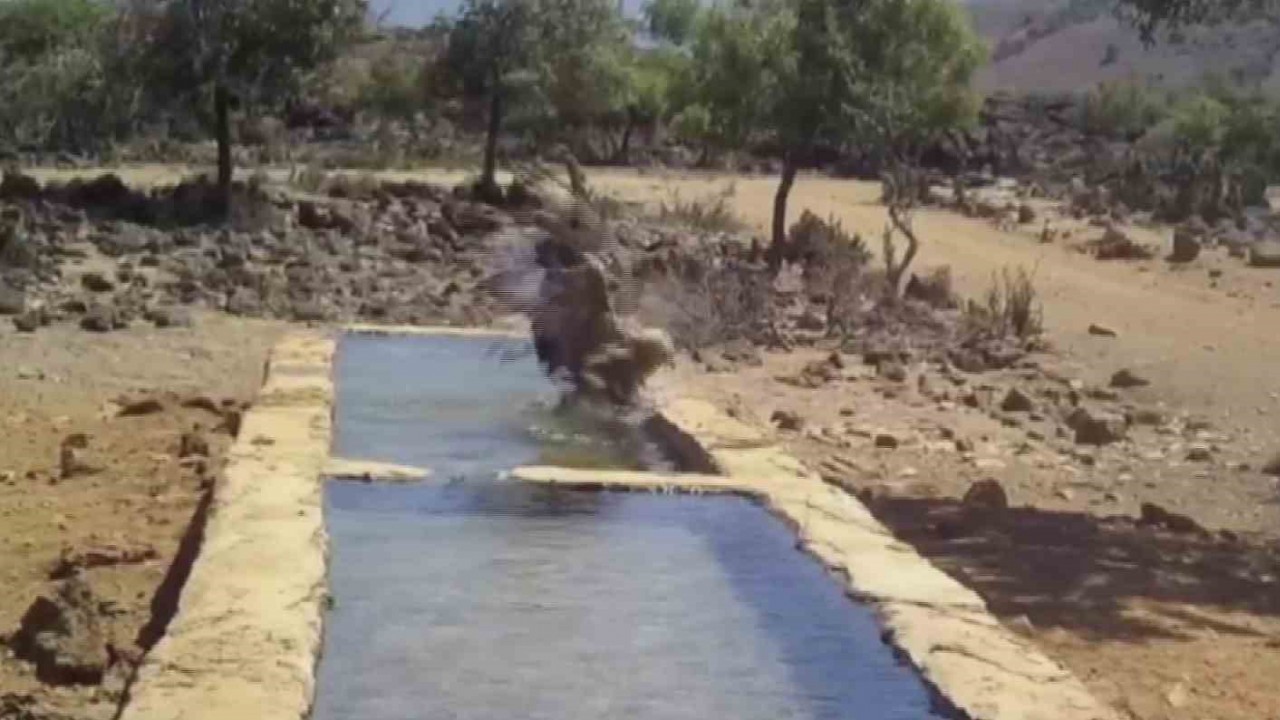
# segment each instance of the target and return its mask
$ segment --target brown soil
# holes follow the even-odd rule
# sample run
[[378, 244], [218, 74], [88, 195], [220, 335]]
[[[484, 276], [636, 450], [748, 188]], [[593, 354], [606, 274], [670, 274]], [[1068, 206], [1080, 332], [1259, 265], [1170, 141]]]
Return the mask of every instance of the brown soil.
[[[80, 571], [98, 599], [107, 638], [118, 660], [99, 687], [56, 687], [39, 683], [30, 664], [16, 659], [7, 650], [0, 657], [0, 717], [112, 718], [131, 662], [145, 646], [172, 595], [171, 565], [232, 440], [221, 413], [182, 405], [193, 398], [252, 400], [261, 381], [267, 350], [281, 330], [277, 325], [239, 321], [212, 315], [198, 318], [195, 329], [133, 329], [101, 336], [63, 325], [32, 335], [18, 335], [6, 324], [0, 331], [0, 633], [11, 634], [32, 602], [55, 587], [51, 574], [65, 553], [82, 555], [99, 550], [108, 563]], [[88, 445], [78, 460], [85, 468], [65, 478], [61, 465], [61, 443], [74, 432], [88, 435]], [[209, 457], [178, 458], [181, 436], [199, 424], [210, 443]], [[127, 401], [148, 397], [161, 400], [161, 410], [139, 416], [117, 416]]]
[[[1223, 250], [1208, 250], [1191, 267], [1170, 268], [1161, 260], [1106, 264], [1081, 253], [1075, 246], [1098, 234], [1043, 207], [1056, 227], [1073, 229], [1072, 242], [1042, 246], [1036, 237], [1041, 225], [1003, 233], [988, 222], [933, 210], [921, 211], [915, 224], [923, 239], [922, 265], [950, 265], [959, 291], [971, 297], [983, 292], [1002, 266], [1034, 268], [1053, 352], [1017, 370], [979, 375], [972, 382], [996, 398], [1008, 387], [1025, 388], [1047, 378], [1072, 378], [1103, 389], [1114, 371], [1130, 367], [1153, 382], [1147, 387], [1119, 391], [1118, 403], [1205, 422], [1211, 430], [1137, 427], [1125, 444], [1083, 452], [1035, 423], [991, 409], [971, 409], [919, 389], [919, 366], [903, 384], [883, 380], [851, 355], [840, 379], [814, 390], [781, 382], [826, 353], [815, 350], [766, 355], [763, 366], [712, 375], [688, 362], [674, 373], [681, 386], [765, 427], [775, 410], [795, 411], [805, 422], [801, 432], [779, 432], [794, 453], [827, 479], [862, 495], [883, 521], [925, 555], [983, 595], [994, 613], [1073, 670], [1101, 697], [1132, 718], [1248, 720], [1280, 717], [1280, 573], [1280, 487], [1258, 469], [1280, 449], [1280, 373], [1275, 370], [1280, 351], [1280, 272], [1250, 269]], [[622, 173], [593, 175], [593, 184], [645, 202], [710, 195], [730, 187], [736, 211], [758, 229], [766, 227], [775, 183], [770, 177], [649, 177]], [[807, 209], [837, 218], [875, 241], [886, 219], [873, 184], [803, 177], [792, 197], [792, 217]], [[1137, 524], [1141, 503], [1153, 503], [1196, 520], [1209, 530], [1182, 534]], [[1010, 510], [983, 514], [961, 501], [972, 482], [996, 478], [1010, 497]], [[1213, 447], [1211, 462], [1190, 462], [1186, 448], [1199, 440]], [[1162, 230], [1135, 228], [1136, 239], [1168, 245]], [[876, 437], [885, 433], [897, 439], [897, 449], [876, 448]], [[1119, 337], [1093, 336], [1091, 323], [1114, 328]], [[925, 386], [947, 383], [934, 373]]]

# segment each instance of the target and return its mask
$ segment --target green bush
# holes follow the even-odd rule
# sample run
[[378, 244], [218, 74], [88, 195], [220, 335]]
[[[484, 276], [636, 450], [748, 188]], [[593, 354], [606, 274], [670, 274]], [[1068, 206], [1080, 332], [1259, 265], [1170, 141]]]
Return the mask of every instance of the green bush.
[[1081, 121], [1083, 129], [1087, 132], [1114, 138], [1127, 139], [1137, 138], [1169, 115], [1168, 98], [1161, 92], [1150, 88], [1136, 81], [1101, 83], [1087, 94], [1082, 104]]

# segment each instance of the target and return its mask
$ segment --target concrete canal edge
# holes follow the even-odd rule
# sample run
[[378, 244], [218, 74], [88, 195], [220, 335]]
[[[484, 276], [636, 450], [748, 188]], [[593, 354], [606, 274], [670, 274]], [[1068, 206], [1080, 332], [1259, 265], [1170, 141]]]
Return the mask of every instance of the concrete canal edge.
[[659, 439], [684, 454], [694, 447], [694, 456], [680, 458], [686, 465], [720, 472], [720, 476], [584, 472], [553, 468], [520, 468], [511, 475], [527, 481], [600, 488], [731, 493], [753, 497], [794, 529], [802, 546], [844, 582], [847, 594], [873, 608], [882, 624], [886, 641], [918, 671], [945, 704], [974, 720], [1117, 720], [1116, 712], [1096, 699], [1069, 670], [1048, 658], [1031, 643], [1002, 625], [990, 612], [981, 597], [939, 569], [889, 532], [856, 497], [819, 479], [766, 434], [731, 417], [709, 403], [680, 396], [678, 387], [667, 387], [656, 400], [662, 422], [650, 425], [669, 436]]
[[[273, 350], [260, 399], [246, 417], [223, 476], [215, 489], [203, 541], [167, 632], [142, 662], [121, 712], [121, 720], [295, 720], [309, 716], [326, 604], [327, 539], [323, 517], [323, 478], [329, 458], [332, 429], [334, 337], [317, 330], [289, 335]], [[892, 536], [856, 498], [821, 481], [766, 435], [699, 400], [681, 397], [669, 387], [658, 399], [660, 417], [649, 427], [703, 474], [632, 473], [522, 467], [510, 473], [514, 479], [584, 488], [738, 494], [755, 498], [794, 529], [804, 547], [845, 583], [848, 595], [873, 607], [882, 624], [886, 641], [914, 667], [945, 703], [973, 720], [1117, 720], [1115, 712], [1095, 699], [1075, 676], [996, 620], [981, 598]], [[511, 331], [351, 326], [354, 333], [514, 337]], [[352, 474], [380, 475], [376, 468]]]
[[202, 542], [167, 631], [142, 661], [119, 716], [124, 720], [292, 720], [308, 717], [312, 703], [326, 597], [327, 542], [324, 526], [321, 474], [329, 453], [333, 396], [331, 373], [335, 342], [327, 334], [299, 332], [286, 337], [272, 350], [260, 398], [246, 415], [223, 474], [215, 488]]

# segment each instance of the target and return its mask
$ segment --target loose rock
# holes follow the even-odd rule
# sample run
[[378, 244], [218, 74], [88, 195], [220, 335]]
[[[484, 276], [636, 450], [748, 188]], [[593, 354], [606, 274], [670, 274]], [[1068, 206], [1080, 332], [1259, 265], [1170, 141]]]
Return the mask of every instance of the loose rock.
[[100, 293], [111, 292], [116, 288], [115, 284], [100, 273], [94, 272], [89, 272], [81, 276], [81, 286], [91, 292]]
[[1190, 228], [1180, 227], [1174, 230], [1172, 251], [1168, 258], [1169, 262], [1176, 263], [1188, 263], [1197, 259], [1201, 251], [1200, 240]]
[[1110, 381], [1110, 386], [1114, 388], [1127, 389], [1142, 387], [1150, 385], [1150, 381], [1140, 376], [1128, 369], [1122, 369], [1114, 373]]
[[1249, 251], [1249, 265], [1256, 268], [1280, 268], [1280, 241], [1266, 241], [1252, 245]]
[[1261, 470], [1264, 474], [1277, 477], [1280, 477], [1280, 453], [1278, 453], [1262, 466]]
[[1030, 397], [1017, 388], [1010, 388], [1001, 404], [1001, 410], [1008, 412], [1032, 412], [1035, 408], [1034, 403]]
[[51, 684], [96, 684], [100, 682], [109, 660], [105, 636], [98, 614], [98, 603], [90, 586], [77, 576], [60, 582], [54, 593], [37, 598], [24, 614], [18, 632], [8, 641], [16, 657], [35, 664], [37, 676], [44, 682]]
[[878, 369], [879, 376], [893, 382], [905, 382], [907, 378], [907, 372], [904, 366], [899, 362], [891, 360], [879, 362]]
[[1073, 411], [1067, 420], [1067, 424], [1075, 433], [1076, 444], [1100, 446], [1111, 444], [1124, 438], [1127, 432], [1127, 424], [1124, 418], [1114, 414], [1092, 410], [1081, 407]]
[[10, 286], [0, 279], [0, 315], [19, 315], [27, 311], [27, 299], [26, 294], [23, 290]]
[[899, 446], [899, 440], [893, 435], [885, 433], [880, 433], [875, 436], [874, 441], [874, 447], [882, 449], [897, 449]]
[[1179, 534], [1206, 534], [1206, 530], [1198, 523], [1188, 516], [1171, 512], [1154, 503], [1142, 503], [1140, 510], [1139, 526], [1160, 528]]
[[80, 324], [82, 329], [92, 332], [109, 332], [123, 326], [113, 305], [102, 303], [95, 303], [89, 307]]
[[1006, 510], [1009, 505], [1007, 494], [1003, 487], [997, 480], [989, 478], [972, 484], [963, 497], [963, 503], [966, 507], [994, 511]]
[[1088, 329], [1090, 335], [1105, 337], [1117, 337], [1118, 333], [1114, 330], [1108, 327], [1096, 324], [1091, 324]]
[[1207, 462], [1212, 460], [1213, 455], [1211, 449], [1206, 445], [1200, 444], [1196, 444], [1189, 447], [1186, 457], [1188, 461], [1197, 462]]

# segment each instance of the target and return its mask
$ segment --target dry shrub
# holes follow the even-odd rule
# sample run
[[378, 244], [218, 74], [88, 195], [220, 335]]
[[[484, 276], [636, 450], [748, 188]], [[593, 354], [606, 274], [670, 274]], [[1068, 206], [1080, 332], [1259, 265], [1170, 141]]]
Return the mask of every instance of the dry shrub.
[[331, 197], [352, 199], [367, 200], [373, 199], [382, 185], [382, 181], [372, 171], [363, 173], [336, 173], [328, 177], [321, 185], [321, 189]]
[[684, 227], [701, 232], [736, 232], [743, 228], [742, 222], [733, 214], [730, 204], [730, 199], [737, 189], [731, 185], [728, 188], [709, 197], [685, 201], [675, 192], [669, 200], [660, 202], [657, 218], [660, 222]]
[[778, 336], [776, 314], [771, 275], [767, 269], [735, 259], [722, 259], [704, 268], [691, 267], [685, 272], [674, 272], [650, 283], [643, 301], [642, 315], [645, 320], [666, 327], [677, 347], [690, 351], [736, 340], [746, 340], [756, 343], [772, 343]]
[[953, 281], [950, 266], [941, 266], [922, 276], [913, 274], [905, 289], [906, 297], [923, 302], [931, 307], [939, 309], [953, 309], [958, 307], [958, 300], [953, 288]]
[[970, 301], [965, 313], [965, 326], [969, 335], [992, 338], [1012, 337], [1024, 340], [1033, 339], [1043, 334], [1042, 309], [1034, 283], [1034, 275], [1023, 267], [1012, 271], [1005, 267], [999, 274], [993, 275], [992, 285], [986, 295], [982, 304]]
[[292, 167], [289, 178], [289, 184], [308, 193], [320, 193], [328, 180], [328, 173], [319, 165], [313, 163], [305, 165]]
[[806, 210], [789, 230], [786, 257], [789, 261], [799, 263], [803, 269], [806, 290], [809, 298], [825, 308], [828, 333], [844, 333], [852, 329], [853, 318], [859, 310], [869, 285], [864, 273], [871, 257], [861, 236], [846, 230], [836, 218], [825, 220]]

